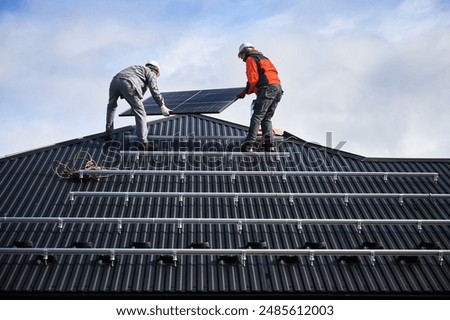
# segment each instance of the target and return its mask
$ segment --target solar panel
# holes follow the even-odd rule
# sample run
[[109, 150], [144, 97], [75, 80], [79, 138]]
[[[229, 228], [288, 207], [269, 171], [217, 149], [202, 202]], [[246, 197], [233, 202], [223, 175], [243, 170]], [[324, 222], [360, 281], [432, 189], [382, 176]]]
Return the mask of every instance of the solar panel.
[[[162, 93], [167, 107], [171, 109], [173, 114], [188, 114], [211, 113], [220, 113], [234, 102], [238, 93], [239, 93], [245, 88], [241, 87], [234, 88], [212, 89], [168, 92]], [[144, 100], [144, 105], [147, 115], [161, 115], [160, 109], [152, 97], [150, 97]], [[120, 116], [133, 116], [131, 109], [130, 109], [120, 114]]]

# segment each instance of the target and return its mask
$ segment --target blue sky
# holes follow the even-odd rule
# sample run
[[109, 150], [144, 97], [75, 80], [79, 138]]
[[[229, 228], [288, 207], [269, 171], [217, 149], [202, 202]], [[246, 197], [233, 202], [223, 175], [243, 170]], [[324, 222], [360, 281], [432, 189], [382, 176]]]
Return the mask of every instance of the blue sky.
[[[250, 41], [277, 64], [285, 93], [273, 120], [275, 126], [307, 140], [325, 145], [328, 131], [332, 133], [333, 146], [344, 140], [343, 150], [369, 157], [450, 157], [450, 54], [450, 1], [428, 0], [386, 1], [284, 0], [246, 0], [98, 1], [87, 0], [69, 1], [42, 1], [0, 0], [0, 103], [2, 123], [0, 127], [0, 157], [103, 131], [109, 82], [116, 73], [129, 65], [142, 64], [153, 58], [161, 64], [160, 90], [166, 91], [243, 86], [245, 82], [244, 64], [237, 57], [237, 50], [241, 42]], [[251, 96], [234, 104], [216, 117], [247, 125]], [[134, 118], [116, 118], [116, 127], [134, 125]], [[118, 113], [128, 109], [126, 102], [120, 101]], [[153, 116], [148, 121], [160, 118]]]

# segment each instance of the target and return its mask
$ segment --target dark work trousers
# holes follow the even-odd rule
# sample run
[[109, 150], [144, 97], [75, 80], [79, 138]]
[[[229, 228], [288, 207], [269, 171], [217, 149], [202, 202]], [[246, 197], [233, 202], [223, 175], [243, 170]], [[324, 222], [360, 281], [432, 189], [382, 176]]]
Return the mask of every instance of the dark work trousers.
[[135, 116], [136, 124], [136, 133], [140, 142], [147, 143], [148, 130], [146, 120], [146, 112], [142, 101], [137, 94], [133, 84], [128, 79], [118, 78], [114, 77], [110, 84], [109, 95], [109, 100], [107, 108], [106, 125], [106, 133], [111, 135], [114, 128], [114, 116], [117, 105], [117, 101], [121, 96], [126, 100], [131, 107], [133, 115]]
[[263, 137], [263, 141], [266, 146], [272, 144], [273, 132], [271, 120], [274, 114], [278, 104], [281, 99], [283, 92], [280, 85], [269, 85], [258, 89], [257, 99], [256, 100], [253, 109], [253, 113], [250, 122], [249, 132], [245, 140], [244, 144], [250, 146], [254, 146], [256, 141], [259, 128], [261, 126]]

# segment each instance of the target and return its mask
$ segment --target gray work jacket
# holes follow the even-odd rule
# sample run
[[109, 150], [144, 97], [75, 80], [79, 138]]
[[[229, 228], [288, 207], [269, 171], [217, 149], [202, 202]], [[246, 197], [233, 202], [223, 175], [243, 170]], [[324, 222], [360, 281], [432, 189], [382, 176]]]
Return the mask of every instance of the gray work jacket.
[[152, 96], [156, 102], [160, 107], [164, 104], [164, 100], [158, 88], [156, 79], [156, 75], [153, 70], [145, 66], [138, 65], [134, 65], [127, 68], [119, 72], [115, 77], [121, 79], [126, 79], [132, 83], [136, 91], [137, 96], [142, 100], [147, 88], [149, 88]]

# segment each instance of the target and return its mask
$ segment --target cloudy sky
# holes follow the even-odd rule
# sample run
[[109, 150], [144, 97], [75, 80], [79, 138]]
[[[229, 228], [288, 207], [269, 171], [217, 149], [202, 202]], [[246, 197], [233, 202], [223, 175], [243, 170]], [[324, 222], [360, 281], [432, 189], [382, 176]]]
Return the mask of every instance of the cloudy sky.
[[[88, 0], [66, 1], [0, 0], [0, 157], [104, 131], [109, 82], [124, 67], [153, 59], [159, 61], [162, 71], [158, 86], [163, 91], [232, 87], [245, 85], [245, 64], [236, 57], [241, 42], [251, 42], [275, 63], [279, 71], [285, 93], [273, 120], [275, 126], [309, 141], [326, 145], [327, 132], [332, 132], [332, 147], [344, 142], [342, 150], [370, 157], [450, 157], [450, 0], [274, 0], [168, 0], [98, 1]], [[251, 96], [234, 104], [217, 117], [248, 126]], [[134, 118], [116, 118], [116, 127], [134, 125]], [[123, 99], [119, 104], [118, 114], [129, 108]]]

